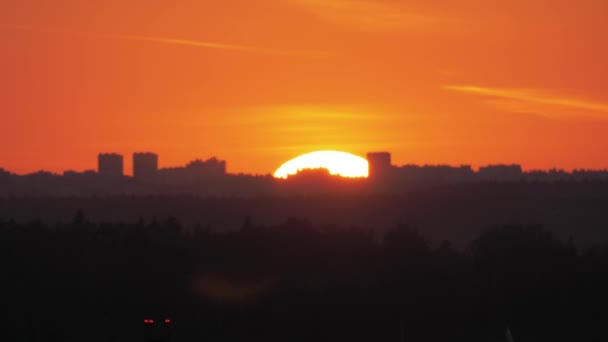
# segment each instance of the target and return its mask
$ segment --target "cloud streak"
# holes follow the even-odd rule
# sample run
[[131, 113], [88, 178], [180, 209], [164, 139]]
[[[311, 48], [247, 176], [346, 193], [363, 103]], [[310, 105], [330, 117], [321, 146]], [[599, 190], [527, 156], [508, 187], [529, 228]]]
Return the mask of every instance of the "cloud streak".
[[330, 56], [331, 54], [327, 52], [317, 51], [300, 51], [280, 50], [263, 48], [241, 45], [227, 44], [201, 41], [177, 39], [161, 37], [131, 36], [127, 35], [116, 36], [116, 38], [129, 40], [153, 42], [159, 43], [207, 48], [211, 49], [232, 50], [252, 53], [291, 56], [300, 56], [319, 57]]
[[378, 31], [388, 31], [427, 28], [436, 27], [440, 20], [438, 16], [433, 16], [417, 11], [412, 10], [395, 3], [388, 3], [380, 1], [360, 0], [287, 0], [291, 3], [302, 8], [315, 15], [327, 21], [361, 30]]
[[65, 30], [65, 29], [42, 27], [19, 25], [4, 25], [5, 27], [16, 30], [45, 33], [67, 34], [85, 37], [104, 39], [129, 40], [134, 41], [186, 46], [210, 49], [238, 51], [248, 53], [275, 55], [313, 57], [327, 57], [333, 54], [323, 51], [300, 51], [273, 49], [244, 45], [220, 43], [207, 41], [170, 38], [166, 37], [111, 34]]
[[574, 97], [558, 95], [539, 90], [532, 89], [510, 88], [497, 88], [463, 85], [447, 85], [443, 89], [480, 96], [488, 99], [486, 103], [504, 110], [516, 112], [523, 112], [534, 113], [552, 117], [559, 116], [580, 116], [581, 114], [597, 118], [608, 119], [608, 104], [600, 102], [586, 100]]

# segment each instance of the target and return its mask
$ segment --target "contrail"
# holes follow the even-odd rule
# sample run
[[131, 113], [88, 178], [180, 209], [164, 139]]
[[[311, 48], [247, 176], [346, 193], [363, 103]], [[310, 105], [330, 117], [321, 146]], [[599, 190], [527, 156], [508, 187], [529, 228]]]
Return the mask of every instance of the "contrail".
[[40, 27], [20, 25], [2, 25], [8, 28], [18, 30], [45, 33], [60, 33], [88, 37], [107, 39], [113, 39], [128, 40], [146, 42], [151, 42], [164, 44], [188, 46], [222, 50], [230, 50], [251, 53], [290, 56], [319, 57], [327, 57], [332, 55], [331, 53], [322, 51], [298, 51], [271, 49], [244, 45], [220, 43], [204, 41], [179, 39], [164, 37], [129, 35], [108, 34], [89, 32], [77, 31], [73, 31], [57, 28]]

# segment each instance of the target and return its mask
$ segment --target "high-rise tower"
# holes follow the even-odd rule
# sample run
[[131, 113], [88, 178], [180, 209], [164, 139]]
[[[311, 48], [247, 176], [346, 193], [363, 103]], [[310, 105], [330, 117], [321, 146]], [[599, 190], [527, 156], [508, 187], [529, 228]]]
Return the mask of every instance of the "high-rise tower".
[[367, 154], [367, 158], [369, 165], [369, 175], [370, 179], [380, 179], [389, 175], [392, 169], [391, 160], [391, 154], [388, 152], [370, 152]]
[[112, 153], [102, 153], [98, 155], [98, 174], [103, 177], [108, 178], [119, 178], [123, 177], [123, 156], [118, 154]]
[[146, 182], [156, 182], [158, 174], [158, 155], [150, 152], [143, 153], [133, 153], [133, 176], [136, 180]]

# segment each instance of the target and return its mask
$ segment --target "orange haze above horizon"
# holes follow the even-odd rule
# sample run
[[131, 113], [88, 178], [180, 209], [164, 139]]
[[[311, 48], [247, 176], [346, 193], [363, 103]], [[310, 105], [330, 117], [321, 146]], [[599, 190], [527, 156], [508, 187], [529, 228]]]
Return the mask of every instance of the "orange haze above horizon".
[[129, 0], [8, 0], [0, 13], [0, 112], [3, 130], [0, 136], [0, 167], [22, 174], [43, 169], [53, 171], [95, 169], [98, 152], [116, 152], [125, 155], [125, 171], [130, 172], [131, 154], [136, 151], [158, 152], [161, 166], [183, 165], [191, 159], [215, 156], [227, 160], [228, 172], [271, 173], [285, 161], [315, 150], [341, 150], [363, 156], [369, 151], [391, 151], [394, 164], [461, 164], [520, 163], [525, 168], [608, 168], [608, 46], [604, 40], [608, 27], [608, 2], [596, 0], [481, 1], [397, 0], [191, 0], [169, 1]]

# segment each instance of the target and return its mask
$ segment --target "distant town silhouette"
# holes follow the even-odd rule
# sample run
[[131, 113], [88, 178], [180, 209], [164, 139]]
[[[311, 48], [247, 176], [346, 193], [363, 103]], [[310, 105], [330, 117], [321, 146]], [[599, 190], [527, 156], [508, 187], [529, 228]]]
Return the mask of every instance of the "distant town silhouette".
[[133, 153], [133, 164], [132, 177], [124, 174], [124, 156], [114, 153], [102, 153], [98, 155], [97, 170], [76, 171], [68, 170], [60, 174], [43, 171], [22, 175], [18, 175], [0, 168], [0, 196], [19, 195], [50, 195], [54, 196], [147, 194], [192, 194], [206, 196], [247, 196], [331, 192], [352, 192], [393, 193], [414, 187], [448, 184], [510, 183], [517, 182], [535, 183], [540, 182], [608, 182], [608, 170], [592, 170], [576, 169], [570, 172], [557, 169], [523, 171], [520, 164], [501, 164], [482, 166], [476, 171], [469, 165], [393, 165], [390, 152], [371, 152], [366, 155], [370, 166], [368, 179], [346, 178], [330, 175], [327, 169], [305, 169], [283, 180], [268, 175], [232, 174], [226, 172], [226, 161], [214, 157], [206, 160], [196, 159], [184, 166], [159, 168], [159, 155], [151, 152]]

